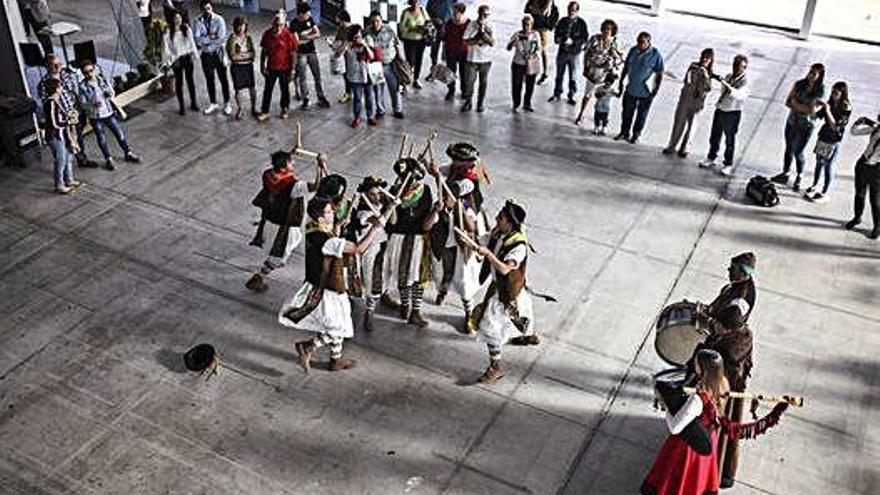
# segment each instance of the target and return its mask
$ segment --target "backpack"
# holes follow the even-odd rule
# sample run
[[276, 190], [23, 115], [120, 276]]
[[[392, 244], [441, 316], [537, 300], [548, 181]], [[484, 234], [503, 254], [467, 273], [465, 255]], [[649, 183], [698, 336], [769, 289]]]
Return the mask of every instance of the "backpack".
[[766, 178], [760, 175], [756, 175], [751, 178], [748, 183], [746, 189], [746, 196], [756, 204], [767, 207], [775, 206], [779, 204], [779, 197], [775, 185]]
[[392, 63], [392, 68], [400, 86], [407, 86], [413, 83], [414, 73], [412, 68], [408, 62], [398, 53]]

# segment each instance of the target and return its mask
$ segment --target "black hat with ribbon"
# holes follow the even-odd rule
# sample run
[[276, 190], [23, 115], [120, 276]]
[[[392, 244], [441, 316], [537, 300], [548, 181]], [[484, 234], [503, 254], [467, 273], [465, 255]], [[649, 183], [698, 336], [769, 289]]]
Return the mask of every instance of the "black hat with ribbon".
[[458, 142], [450, 145], [446, 148], [446, 153], [453, 161], [460, 162], [473, 162], [475, 163], [480, 160], [480, 153], [476, 146], [468, 142]]
[[364, 178], [360, 184], [358, 185], [357, 192], [361, 193], [365, 193], [371, 189], [376, 187], [381, 188], [387, 188], [387, 182], [382, 178], [378, 176], [374, 175]]

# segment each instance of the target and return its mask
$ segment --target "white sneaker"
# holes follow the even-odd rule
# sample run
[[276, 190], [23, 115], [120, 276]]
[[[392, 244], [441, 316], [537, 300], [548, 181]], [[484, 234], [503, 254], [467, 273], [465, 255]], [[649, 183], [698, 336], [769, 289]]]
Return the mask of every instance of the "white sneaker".
[[205, 115], [209, 115], [218, 110], [219, 106], [215, 103], [211, 103], [203, 110], [203, 114]]
[[721, 168], [718, 173], [723, 176], [728, 177], [732, 176], [733, 166], [731, 165], [726, 165]]
[[230, 103], [226, 103], [224, 108], [223, 111], [224, 115], [228, 116], [232, 114], [233, 110], [231, 105]]
[[704, 159], [706, 160], [699, 161], [698, 166], [702, 168], [714, 168], [718, 165], [717, 164], [716, 160]]

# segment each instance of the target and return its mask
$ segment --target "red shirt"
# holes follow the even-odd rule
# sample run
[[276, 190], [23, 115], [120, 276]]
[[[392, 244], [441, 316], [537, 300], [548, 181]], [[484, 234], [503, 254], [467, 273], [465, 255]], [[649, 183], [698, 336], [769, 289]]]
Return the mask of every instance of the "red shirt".
[[461, 24], [456, 24], [451, 19], [447, 21], [444, 31], [444, 35], [445, 49], [446, 53], [463, 55], [467, 55], [468, 51], [468, 47], [463, 38], [464, 32], [470, 22], [467, 20]]
[[292, 55], [297, 49], [299, 44], [297, 38], [285, 26], [280, 33], [276, 34], [273, 28], [267, 29], [263, 34], [260, 45], [262, 49], [266, 51], [268, 56], [267, 67], [270, 70], [283, 71], [288, 71], [292, 69], [291, 62]]

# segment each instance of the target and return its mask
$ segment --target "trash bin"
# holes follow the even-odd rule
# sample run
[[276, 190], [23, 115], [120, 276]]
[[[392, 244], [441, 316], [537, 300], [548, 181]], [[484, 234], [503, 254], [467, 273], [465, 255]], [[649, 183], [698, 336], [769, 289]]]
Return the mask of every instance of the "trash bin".
[[25, 96], [16, 96], [0, 95], [0, 145], [2, 149], [6, 164], [21, 167], [26, 165], [24, 158], [25, 151], [39, 147], [39, 137], [34, 123], [33, 114], [36, 105], [33, 100]]

